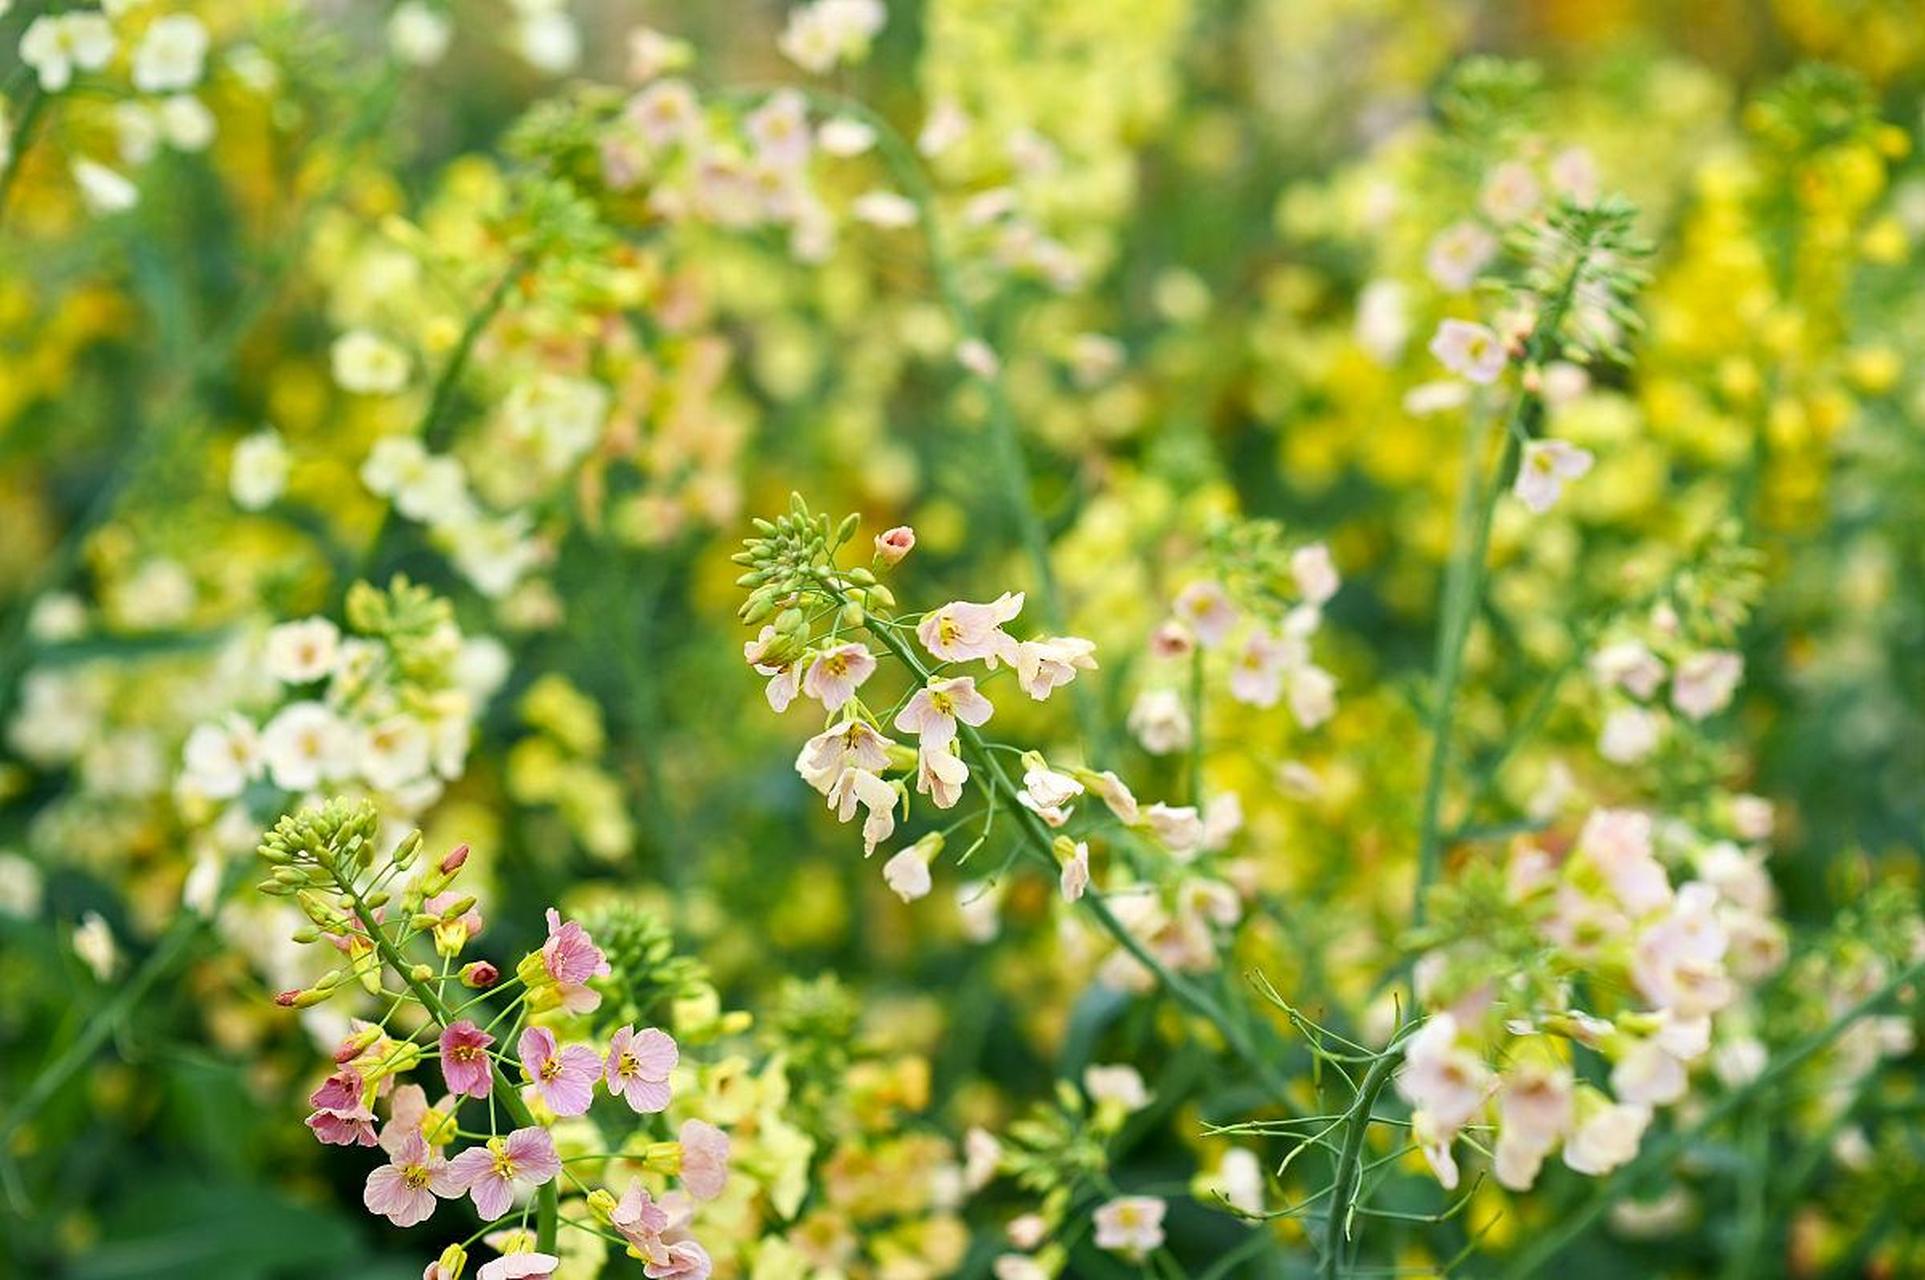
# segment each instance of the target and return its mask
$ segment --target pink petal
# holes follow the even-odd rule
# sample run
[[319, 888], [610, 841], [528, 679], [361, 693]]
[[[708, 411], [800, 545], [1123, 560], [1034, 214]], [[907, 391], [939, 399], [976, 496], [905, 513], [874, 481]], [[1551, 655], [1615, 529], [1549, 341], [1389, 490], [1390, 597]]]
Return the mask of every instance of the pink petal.
[[505, 1148], [518, 1178], [539, 1186], [553, 1178], [560, 1172], [561, 1164], [552, 1137], [547, 1130], [537, 1126], [530, 1126], [512, 1131], [506, 1139]]
[[665, 1082], [679, 1060], [678, 1046], [671, 1036], [658, 1028], [648, 1028], [637, 1034], [629, 1050], [636, 1059], [643, 1078], [653, 1082]]
[[469, 1189], [470, 1196], [478, 1212], [484, 1220], [491, 1221], [501, 1216], [511, 1207], [513, 1200], [513, 1191], [510, 1181], [491, 1172], [477, 1179]]

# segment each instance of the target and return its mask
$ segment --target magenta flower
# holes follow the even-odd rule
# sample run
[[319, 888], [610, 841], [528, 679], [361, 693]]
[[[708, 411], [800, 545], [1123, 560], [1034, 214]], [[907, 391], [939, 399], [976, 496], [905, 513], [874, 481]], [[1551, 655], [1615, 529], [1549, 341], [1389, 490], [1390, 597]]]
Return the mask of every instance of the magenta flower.
[[671, 1097], [669, 1077], [679, 1058], [677, 1044], [666, 1032], [650, 1027], [638, 1033], [626, 1025], [614, 1032], [606, 1062], [606, 1084], [611, 1094], [624, 1098], [636, 1113], [658, 1113], [667, 1107]]
[[585, 985], [590, 978], [608, 975], [611, 971], [603, 953], [578, 923], [571, 921], [563, 923], [556, 909], [550, 908], [545, 912], [550, 933], [541, 953], [544, 970], [558, 988], [563, 1008], [574, 1013], [584, 1013], [597, 1009], [602, 997]]
[[545, 1027], [528, 1027], [520, 1036], [518, 1051], [523, 1067], [541, 1098], [557, 1116], [577, 1116], [586, 1112], [592, 1102], [594, 1082], [602, 1073], [602, 1060], [592, 1049], [582, 1045], [571, 1045], [558, 1049], [555, 1035]]
[[701, 1120], [691, 1119], [683, 1124], [679, 1136], [682, 1152], [681, 1179], [687, 1191], [698, 1200], [712, 1200], [720, 1195], [727, 1182], [730, 1145], [728, 1137], [718, 1128]]
[[365, 1083], [359, 1072], [350, 1067], [342, 1067], [326, 1079], [310, 1096], [310, 1105], [316, 1109], [306, 1118], [306, 1123], [323, 1144], [373, 1146], [376, 1142], [373, 1111], [364, 1104]]
[[398, 1227], [409, 1227], [426, 1220], [435, 1211], [437, 1196], [452, 1197], [460, 1194], [447, 1163], [417, 1132], [399, 1141], [392, 1147], [390, 1164], [376, 1168], [368, 1177], [364, 1192], [364, 1204], [372, 1212], [386, 1217]]
[[491, 1138], [485, 1146], [470, 1147], [456, 1155], [448, 1164], [449, 1184], [457, 1194], [466, 1190], [482, 1218], [487, 1222], [502, 1216], [512, 1205], [517, 1189], [535, 1188], [555, 1178], [562, 1166], [550, 1134], [543, 1128], [530, 1126], [513, 1131], [504, 1138]]
[[440, 1037], [440, 1057], [442, 1073], [451, 1094], [487, 1097], [492, 1089], [492, 1073], [487, 1051], [494, 1038], [467, 1019], [449, 1024]]

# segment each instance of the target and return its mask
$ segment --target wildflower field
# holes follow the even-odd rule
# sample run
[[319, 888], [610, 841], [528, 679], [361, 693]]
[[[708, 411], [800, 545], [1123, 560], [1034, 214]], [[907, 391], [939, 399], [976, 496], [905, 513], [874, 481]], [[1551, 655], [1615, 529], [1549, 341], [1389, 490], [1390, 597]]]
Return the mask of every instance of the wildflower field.
[[1925, 8], [1902, 0], [0, 0], [0, 1280], [831, 1280], [1925, 1276], [1925, 902]]

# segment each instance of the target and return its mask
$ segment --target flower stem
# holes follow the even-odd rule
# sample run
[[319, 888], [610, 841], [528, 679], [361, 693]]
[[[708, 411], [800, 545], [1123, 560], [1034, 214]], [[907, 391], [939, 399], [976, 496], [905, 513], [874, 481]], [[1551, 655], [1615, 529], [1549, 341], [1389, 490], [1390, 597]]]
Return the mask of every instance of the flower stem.
[[[353, 900], [356, 915], [382, 957], [401, 977], [437, 1025], [445, 1028], [454, 1018], [435, 991], [426, 983], [413, 978], [411, 965], [381, 929], [365, 901], [350, 883], [343, 881], [342, 886]], [[537, 1194], [537, 1249], [551, 1254], [555, 1248], [558, 1219], [558, 1198], [555, 1181], [551, 1179], [539, 1187]], [[533, 1127], [534, 1118], [500, 1062], [490, 1058], [496, 1088], [490, 1094], [501, 1094], [501, 1104], [516, 1127]]]
[[1319, 1271], [1320, 1276], [1332, 1280], [1345, 1274], [1350, 1222], [1355, 1208], [1354, 1201], [1362, 1175], [1361, 1155], [1376, 1103], [1402, 1056], [1393, 1046], [1375, 1058], [1361, 1082], [1347, 1118], [1346, 1129], [1333, 1180]]

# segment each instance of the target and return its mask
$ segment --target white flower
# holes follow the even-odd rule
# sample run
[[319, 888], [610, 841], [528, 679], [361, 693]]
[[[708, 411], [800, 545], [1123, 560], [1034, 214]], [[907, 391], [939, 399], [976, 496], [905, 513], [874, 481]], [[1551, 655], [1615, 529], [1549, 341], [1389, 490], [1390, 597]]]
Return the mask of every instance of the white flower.
[[553, 473], [560, 473], [587, 452], [599, 439], [610, 401], [608, 389], [592, 380], [544, 372], [517, 382], [502, 403], [502, 419], [509, 437], [532, 445], [544, 468]]
[[1423, 383], [1413, 387], [1405, 394], [1401, 404], [1407, 414], [1419, 417], [1428, 416], [1462, 407], [1469, 400], [1470, 388], [1451, 378]]
[[1296, 585], [1306, 602], [1314, 606], [1321, 606], [1334, 596], [1342, 583], [1328, 547], [1322, 543], [1314, 543], [1296, 549], [1291, 555], [1290, 570]]
[[466, 520], [474, 514], [461, 463], [453, 457], [431, 455], [414, 436], [392, 435], [377, 440], [360, 470], [361, 479], [371, 492], [390, 499], [396, 510], [409, 519], [436, 525]]
[[57, 643], [78, 638], [85, 633], [88, 623], [87, 606], [71, 592], [57, 591], [40, 596], [33, 604], [28, 615], [27, 630], [32, 639], [44, 643]]
[[1652, 1117], [1650, 1108], [1638, 1105], [1610, 1103], [1587, 1089], [1581, 1096], [1578, 1124], [1565, 1142], [1563, 1154], [1564, 1163], [1576, 1172], [1592, 1176], [1602, 1176], [1626, 1163], [1636, 1155], [1642, 1136]]
[[1672, 688], [1672, 702], [1679, 712], [1694, 721], [1701, 721], [1728, 706], [1743, 675], [1743, 660], [1741, 654], [1725, 650], [1710, 650], [1691, 655], [1678, 663], [1674, 673]]
[[202, 724], [191, 731], [183, 747], [183, 784], [211, 799], [228, 799], [240, 794], [249, 781], [260, 776], [262, 769], [259, 734], [255, 726], [243, 716], [231, 714], [218, 724]]
[[360, 394], [393, 394], [403, 389], [408, 381], [411, 366], [408, 357], [399, 347], [368, 331], [356, 329], [343, 334], [336, 339], [331, 350], [332, 373], [335, 381], [346, 390]]
[[1665, 674], [1664, 664], [1640, 641], [1633, 639], [1610, 644], [1599, 649], [1590, 657], [1589, 665], [1595, 680], [1603, 687], [1619, 686], [1639, 699], [1649, 698], [1663, 681]]
[[850, 205], [850, 215], [857, 220], [879, 228], [900, 229], [914, 225], [918, 218], [918, 210], [914, 202], [899, 194], [884, 190], [872, 190], [855, 198]]
[[195, 857], [182, 888], [182, 905], [203, 918], [212, 918], [219, 906], [218, 895], [225, 865], [219, 853], [214, 848], [203, 848]]
[[340, 655], [340, 632], [333, 622], [319, 616], [275, 626], [267, 635], [264, 654], [265, 666], [270, 675], [286, 684], [304, 684], [324, 678], [333, 673]]
[[778, 50], [801, 68], [820, 75], [841, 62], [857, 62], [866, 56], [872, 38], [882, 29], [887, 15], [882, 0], [818, 0], [790, 11], [788, 23], [777, 39]]
[[483, 595], [496, 599], [506, 595], [541, 558], [540, 547], [527, 536], [531, 522], [524, 513], [517, 513], [500, 518], [487, 518], [476, 515], [438, 526], [438, 531], [457, 568]]
[[105, 983], [111, 980], [118, 966], [119, 956], [115, 938], [106, 921], [97, 912], [87, 911], [73, 932], [71, 942], [76, 955], [88, 966], [98, 981]]
[[925, 897], [931, 891], [933, 883], [928, 862], [924, 855], [924, 847], [920, 843], [907, 846], [884, 863], [883, 874], [888, 887], [906, 903]]
[[931, 110], [917, 139], [917, 148], [926, 157], [934, 158], [949, 150], [966, 136], [971, 126], [970, 118], [952, 98], [939, 99]]
[[1633, 764], [1649, 756], [1657, 747], [1663, 728], [1663, 718], [1642, 707], [1618, 707], [1608, 716], [1600, 733], [1598, 748], [1604, 759], [1617, 764]]
[[131, 181], [114, 170], [85, 158], [73, 161], [72, 173], [83, 199], [90, 211], [97, 215], [107, 215], [128, 210], [138, 203], [138, 190]]
[[276, 786], [291, 792], [306, 792], [321, 782], [346, 776], [353, 768], [354, 743], [352, 734], [333, 712], [318, 702], [306, 701], [289, 704], [269, 721], [262, 733], [261, 746], [269, 775]]
[[236, 505], [247, 511], [259, 511], [270, 505], [283, 493], [290, 468], [289, 454], [279, 434], [271, 428], [265, 428], [236, 442], [230, 462], [229, 491]]
[[1404, 286], [1395, 280], [1375, 280], [1364, 286], [1358, 296], [1353, 332], [1359, 344], [1381, 364], [1392, 364], [1400, 357], [1410, 336], [1410, 319]]
[[359, 772], [371, 786], [383, 791], [396, 792], [430, 772], [432, 737], [425, 724], [409, 715], [394, 715], [364, 729], [360, 735], [358, 755]]
[[1328, 721], [1335, 714], [1337, 682], [1334, 676], [1314, 664], [1305, 663], [1289, 671], [1286, 680], [1286, 694], [1293, 716], [1302, 728], [1313, 729]]
[[1014, 659], [1019, 685], [1033, 700], [1043, 701], [1057, 688], [1065, 686], [1075, 678], [1076, 671], [1097, 669], [1093, 642], [1079, 637], [1045, 637], [1017, 643]]
[[581, 54], [581, 35], [572, 18], [566, 12], [556, 9], [525, 14], [520, 20], [516, 32], [516, 51], [534, 70], [552, 75], [566, 74], [578, 64]]
[[1201, 849], [1205, 834], [1205, 826], [1195, 806], [1172, 806], [1158, 801], [1143, 810], [1143, 818], [1156, 838], [1178, 859], [1186, 861]]
[[134, 54], [131, 77], [135, 87], [145, 93], [167, 93], [190, 89], [200, 80], [209, 41], [206, 29], [198, 19], [189, 14], [169, 14], [150, 23]]
[[390, 47], [400, 60], [418, 67], [431, 66], [441, 60], [452, 38], [453, 24], [446, 16], [421, 0], [406, 0], [393, 11], [386, 28]]
[[817, 128], [817, 142], [823, 151], [837, 157], [851, 157], [865, 153], [874, 145], [876, 137], [874, 129], [861, 121], [847, 117], [831, 117]]
[[0, 912], [18, 918], [32, 918], [39, 914], [44, 895], [44, 880], [36, 864], [16, 853], [0, 850]]
[[813, 140], [809, 125], [806, 99], [798, 92], [789, 88], [772, 94], [744, 120], [744, 130], [754, 146], [756, 159], [780, 171], [792, 171], [807, 163]]
[[985, 381], [996, 379], [1001, 369], [1000, 359], [989, 345], [981, 339], [972, 337], [959, 342], [955, 350], [955, 359], [966, 371]]
[[1538, 440], [1529, 442], [1524, 448], [1514, 485], [1515, 495], [1534, 513], [1543, 514], [1557, 503], [1565, 482], [1582, 477], [1593, 467], [1594, 457], [1589, 451], [1559, 440]]
[[1106, 1202], [1094, 1211], [1094, 1242], [1098, 1248], [1132, 1257], [1146, 1256], [1162, 1246], [1165, 1237], [1162, 1224], [1166, 1209], [1165, 1202], [1158, 1198], [1142, 1196], [1123, 1196]]
[[1080, 900], [1087, 890], [1090, 880], [1089, 849], [1085, 842], [1077, 841], [1071, 847], [1069, 855], [1064, 861], [1059, 875], [1059, 887], [1065, 901], [1073, 903]]
[[1478, 1112], [1493, 1088], [1494, 1078], [1481, 1058], [1461, 1043], [1458, 1021], [1449, 1011], [1435, 1014], [1405, 1045], [1404, 1063], [1394, 1080], [1397, 1091], [1409, 1104], [1430, 1116], [1441, 1133], [1454, 1134]]
[[1084, 1088], [1092, 1100], [1099, 1105], [1113, 1104], [1128, 1112], [1138, 1111], [1149, 1104], [1150, 1094], [1139, 1072], [1133, 1067], [1126, 1064], [1105, 1065], [1093, 1064], [1086, 1068], [1083, 1077]]
[[977, 1126], [972, 1126], [965, 1133], [963, 1143], [965, 1186], [971, 1191], [979, 1190], [995, 1177], [1002, 1154], [1001, 1144], [992, 1134]]
[[700, 126], [700, 112], [695, 92], [684, 80], [672, 79], [650, 84], [633, 97], [624, 109], [623, 117], [650, 145], [660, 147], [691, 140]]
[[217, 122], [211, 110], [195, 95], [182, 93], [167, 97], [160, 102], [157, 111], [160, 130], [170, 145], [184, 152], [202, 151], [211, 144], [217, 132]]
[[54, 93], [63, 90], [71, 83], [75, 70], [99, 70], [111, 58], [115, 45], [114, 33], [106, 18], [98, 12], [80, 11], [60, 15], [44, 14], [34, 19], [23, 32], [18, 49], [20, 60], [35, 70], [43, 92]]
[[1503, 224], [1520, 220], [1534, 211], [1541, 201], [1541, 189], [1530, 168], [1521, 162], [1512, 161], [1498, 166], [1487, 178], [1480, 196], [1480, 206], [1483, 212], [1495, 222]]
[[1027, 767], [1023, 779], [1026, 797], [1041, 809], [1056, 809], [1065, 806], [1084, 791], [1083, 785], [1071, 776], [1048, 768], [1039, 763]]
[[667, 71], [685, 66], [691, 60], [693, 51], [688, 42], [667, 36], [646, 26], [633, 29], [628, 36], [628, 76], [635, 84], [645, 84]]
[[989, 700], [977, 690], [974, 679], [966, 676], [931, 681], [914, 695], [893, 720], [893, 726], [901, 731], [915, 734], [924, 748], [942, 748], [955, 740], [958, 722], [978, 727], [989, 720], [994, 709]]
[[1494, 382], [1502, 372], [1507, 361], [1506, 349], [1496, 333], [1484, 325], [1455, 319], [1444, 319], [1429, 346], [1430, 353], [1448, 369], [1474, 383], [1487, 384]]
[[1187, 748], [1191, 739], [1191, 725], [1180, 695], [1173, 689], [1145, 689], [1135, 700], [1127, 717], [1127, 726], [1145, 750], [1153, 755], [1165, 755]]

